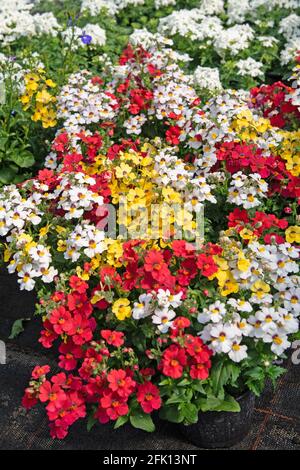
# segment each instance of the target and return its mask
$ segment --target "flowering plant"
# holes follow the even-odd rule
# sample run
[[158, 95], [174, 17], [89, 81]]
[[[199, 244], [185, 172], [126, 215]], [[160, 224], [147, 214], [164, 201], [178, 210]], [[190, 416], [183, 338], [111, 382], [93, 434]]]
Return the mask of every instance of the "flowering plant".
[[[167, 47], [159, 49], [153, 43], [150, 48], [127, 46], [116, 65], [95, 74], [85, 71], [73, 74], [57, 96], [57, 117], [60, 126], [43, 169], [34, 177], [17, 186], [5, 186], [0, 194], [0, 234], [7, 238], [2, 250], [10, 273], [16, 272], [21, 290], [38, 289], [39, 303], [37, 310], [43, 321], [40, 343], [46, 348], [57, 346], [60, 372], [52, 374], [48, 365], [36, 366], [22, 402], [29, 408], [39, 402], [45, 404], [53, 437], [63, 438], [75, 421], [88, 415], [88, 424], [114, 422], [117, 427], [127, 422], [146, 431], [155, 430], [151, 414], [159, 413], [162, 418], [178, 423], [192, 424], [197, 421], [199, 411], [240, 411], [236, 397], [248, 388], [259, 396], [268, 377], [274, 382], [284, 369], [273, 363], [277, 357], [282, 357], [299, 331], [299, 286], [297, 206], [299, 195], [299, 168], [296, 143], [297, 130], [272, 123], [264, 107], [268, 101], [252, 98], [259, 93], [227, 91], [203, 104], [186, 76], [176, 62], [180, 57]], [[281, 99], [270, 104], [280, 116], [284, 111]], [[288, 90], [286, 100], [293, 100], [299, 94], [297, 87]], [[297, 110], [293, 109], [295, 119], [300, 118]]]

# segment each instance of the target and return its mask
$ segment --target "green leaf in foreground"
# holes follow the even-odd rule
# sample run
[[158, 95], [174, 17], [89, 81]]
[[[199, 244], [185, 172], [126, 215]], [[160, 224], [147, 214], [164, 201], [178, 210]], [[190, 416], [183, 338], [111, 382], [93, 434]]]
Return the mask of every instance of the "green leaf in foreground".
[[141, 412], [130, 416], [130, 422], [132, 426], [138, 429], [141, 429], [147, 432], [154, 432], [155, 430], [155, 426], [152, 419], [150, 415]]

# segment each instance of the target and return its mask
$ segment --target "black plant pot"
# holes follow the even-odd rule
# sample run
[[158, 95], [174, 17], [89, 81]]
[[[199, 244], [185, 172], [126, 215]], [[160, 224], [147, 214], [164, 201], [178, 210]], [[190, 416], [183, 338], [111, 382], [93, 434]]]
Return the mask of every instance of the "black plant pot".
[[192, 443], [199, 447], [206, 448], [228, 448], [240, 442], [249, 432], [251, 427], [255, 401], [255, 396], [249, 391], [242, 395], [236, 400], [240, 403], [241, 412], [217, 412], [211, 411], [199, 413], [199, 419], [197, 423], [189, 426], [180, 425], [182, 434]]

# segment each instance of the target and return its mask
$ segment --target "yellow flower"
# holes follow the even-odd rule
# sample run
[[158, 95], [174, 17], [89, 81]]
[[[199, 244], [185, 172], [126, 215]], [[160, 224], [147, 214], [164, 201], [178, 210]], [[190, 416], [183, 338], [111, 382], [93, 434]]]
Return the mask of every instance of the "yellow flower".
[[131, 316], [131, 312], [130, 301], [126, 298], [119, 298], [121, 299], [116, 300], [113, 305], [112, 307], [112, 311], [119, 320], [122, 321]]
[[10, 259], [12, 255], [12, 253], [9, 249], [8, 247], [7, 249], [7, 244], [6, 246], [5, 244], [6, 248], [4, 252], [4, 262], [7, 263]]
[[41, 228], [39, 232], [39, 236], [42, 237], [44, 237], [49, 231], [49, 227], [50, 229], [49, 225], [45, 225], [47, 226]]
[[66, 241], [62, 240], [58, 240], [57, 247], [57, 251], [62, 252], [66, 251], [67, 247]]
[[260, 299], [262, 299], [269, 291], [270, 293], [270, 286], [266, 283], [264, 281], [258, 280], [251, 286], [251, 291]]
[[250, 241], [256, 238], [257, 238], [253, 231], [247, 228], [243, 228], [239, 233], [240, 237], [244, 240], [250, 240]]
[[133, 173], [132, 168], [131, 166], [122, 162], [117, 168], [116, 166], [116, 177], [121, 179], [122, 178], [128, 178], [133, 179], [135, 178], [135, 174]]
[[76, 269], [76, 273], [79, 278], [85, 281], [89, 280], [90, 276], [89, 275], [86, 271], [82, 270], [83, 269], [79, 266], [77, 266]]
[[52, 101], [52, 95], [44, 89], [41, 90], [41, 91], [36, 94], [36, 101], [39, 103], [47, 104]]
[[250, 261], [245, 258], [242, 254], [240, 254], [238, 260], [237, 266], [240, 271], [245, 272], [248, 270], [250, 265]]
[[298, 226], [291, 226], [286, 229], [285, 234], [287, 242], [291, 243], [295, 243], [299, 244], [300, 242], [300, 227]]
[[226, 296], [232, 293], [237, 293], [239, 290], [239, 286], [238, 284], [229, 270], [227, 271], [223, 271], [219, 272], [218, 270], [216, 277], [217, 277], [220, 289], [220, 292], [222, 296]]
[[104, 298], [103, 293], [102, 295], [101, 291], [96, 291], [91, 299], [91, 303], [94, 305], [95, 304]]
[[48, 87], [52, 88], [56, 87], [56, 83], [51, 80], [52, 79], [47, 79], [45, 82], [47, 86], [50, 86]]

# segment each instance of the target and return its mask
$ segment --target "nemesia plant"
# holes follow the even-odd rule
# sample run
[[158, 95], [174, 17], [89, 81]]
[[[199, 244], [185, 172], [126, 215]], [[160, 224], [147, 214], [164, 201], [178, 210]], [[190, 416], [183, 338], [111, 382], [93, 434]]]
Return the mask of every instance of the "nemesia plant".
[[299, 198], [299, 166], [297, 156], [298, 88], [278, 84], [245, 91], [226, 90], [202, 103], [189, 77], [179, 68], [182, 57], [167, 45], [160, 47], [155, 40], [147, 47], [128, 45], [115, 65], [108, 63], [98, 73], [82, 70], [71, 75], [56, 97], [58, 129], [45, 164], [36, 177], [19, 184], [4, 187], [0, 194], [0, 235], [7, 238], [2, 250], [10, 273], [16, 273], [21, 290], [37, 289], [39, 300], [37, 311], [44, 321], [39, 342], [46, 348], [57, 348], [59, 373], [52, 373], [49, 365], [37, 365], [22, 400], [27, 409], [41, 401], [45, 406], [53, 437], [64, 438], [74, 421], [87, 416], [89, 429], [97, 422], [113, 422], [116, 428], [130, 421], [134, 427], [154, 431], [153, 414], [176, 423], [193, 424], [201, 411], [239, 411], [238, 396], [248, 390], [260, 395], [268, 377], [274, 382], [285, 370], [273, 361], [286, 356], [285, 352], [299, 333], [299, 232], [297, 210]]

